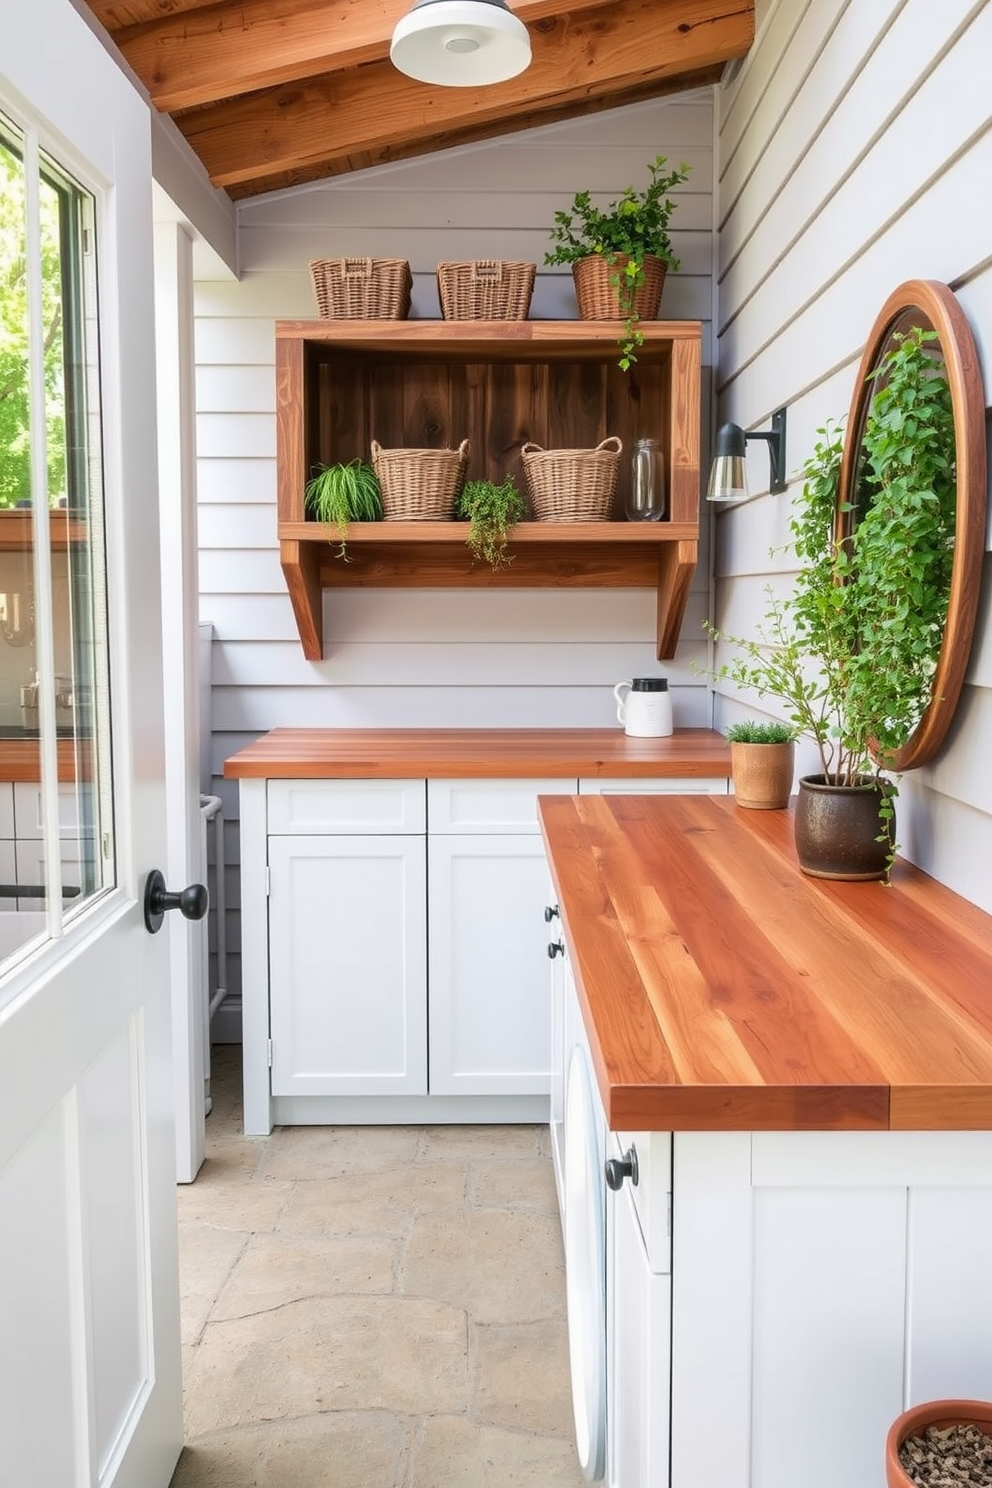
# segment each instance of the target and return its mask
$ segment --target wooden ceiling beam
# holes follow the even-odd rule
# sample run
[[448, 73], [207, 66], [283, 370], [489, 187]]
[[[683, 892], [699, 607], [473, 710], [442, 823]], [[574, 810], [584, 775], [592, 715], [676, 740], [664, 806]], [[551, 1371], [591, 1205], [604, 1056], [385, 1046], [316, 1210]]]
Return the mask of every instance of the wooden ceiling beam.
[[448, 129], [437, 135], [425, 135], [402, 144], [391, 143], [372, 151], [351, 152], [229, 186], [227, 190], [232, 199], [241, 200], [266, 192], [280, 190], [438, 151], [474, 144], [532, 127], [580, 117], [714, 84], [720, 81], [723, 63], [689, 73], [681, 73], [669, 79], [644, 83], [634, 88], [560, 105], [546, 99], [543, 106], [512, 114], [484, 124]]
[[[168, 112], [205, 104], [318, 74], [328, 74], [387, 58], [394, 25], [410, 7], [411, 0], [244, 0], [241, 4], [214, 3], [118, 31], [113, 38], [132, 68], [144, 82], [157, 109]], [[511, 8], [526, 25], [535, 25], [561, 12], [565, 0], [511, 0]], [[604, 0], [567, 0], [570, 13], [603, 7]]]
[[526, 72], [508, 82], [484, 88], [428, 88], [399, 74], [388, 62], [374, 63], [352, 71], [268, 90], [178, 115], [176, 121], [217, 186], [234, 186], [307, 166], [422, 143], [427, 138], [482, 127], [496, 133], [508, 118], [518, 130], [546, 110], [573, 106], [574, 112], [591, 100], [607, 99], [722, 63], [747, 51], [754, 37], [753, 0], [724, 0], [722, 12], [714, 15], [714, 0], [631, 0], [623, 5], [604, 5], [576, 16], [565, 14], [532, 35], [533, 62]]

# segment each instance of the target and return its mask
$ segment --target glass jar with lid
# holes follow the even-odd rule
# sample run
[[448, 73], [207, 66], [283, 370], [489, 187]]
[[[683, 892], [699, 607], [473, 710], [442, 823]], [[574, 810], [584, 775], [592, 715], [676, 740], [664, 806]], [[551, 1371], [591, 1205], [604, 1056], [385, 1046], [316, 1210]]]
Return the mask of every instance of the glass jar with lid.
[[636, 442], [631, 461], [630, 483], [625, 506], [627, 519], [633, 521], [658, 521], [666, 515], [666, 497], [664, 464], [658, 441], [653, 438], [642, 438]]

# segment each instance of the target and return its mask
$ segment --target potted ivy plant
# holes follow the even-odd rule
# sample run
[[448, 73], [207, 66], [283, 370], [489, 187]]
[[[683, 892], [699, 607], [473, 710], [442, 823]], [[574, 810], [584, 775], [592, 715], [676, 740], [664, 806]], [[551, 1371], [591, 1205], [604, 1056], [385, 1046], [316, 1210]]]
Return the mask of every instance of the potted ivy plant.
[[780, 700], [795, 731], [815, 741], [821, 770], [800, 780], [796, 816], [796, 839], [801, 869], [815, 877], [887, 879], [895, 852], [894, 811], [897, 783], [885, 770], [916, 725], [927, 702], [938, 659], [949, 598], [955, 527], [955, 441], [950, 387], [942, 364], [932, 356], [933, 332], [916, 328], [896, 335], [874, 373], [875, 389], [863, 427], [856, 488], [849, 508], [838, 512], [837, 493], [844, 438], [838, 425], [827, 425], [804, 468], [803, 490], [790, 523], [792, 549], [801, 564], [792, 594], [781, 599], [770, 592], [764, 623], [754, 638], [722, 636], [736, 647], [737, 657], [718, 673], [752, 692]]
[[724, 731], [731, 749], [731, 768], [736, 805], [749, 809], [781, 809], [788, 805], [793, 783], [796, 729], [790, 725], [774, 721], [765, 722], [748, 719], [731, 725]]
[[319, 521], [336, 527], [340, 544], [338, 556], [347, 562], [346, 540], [349, 521], [380, 521], [383, 514], [379, 482], [371, 465], [357, 458], [349, 462], [317, 467], [305, 490], [305, 507]]
[[624, 323], [621, 336], [619, 366], [626, 371], [636, 360], [636, 348], [644, 341], [637, 322], [656, 318], [666, 271], [680, 267], [667, 230], [676, 204], [667, 193], [688, 179], [688, 164], [666, 172], [667, 157], [660, 155], [649, 166], [650, 184], [641, 192], [630, 186], [604, 209], [595, 205], [589, 191], [577, 192], [569, 209], [555, 211], [551, 239], [553, 246], [544, 259], [545, 265], [571, 265], [581, 319], [621, 319]]
[[507, 566], [513, 561], [508, 549], [508, 538], [512, 527], [526, 515], [526, 504], [511, 474], [507, 475], [501, 483], [483, 479], [467, 481], [456, 502], [455, 519], [469, 521], [467, 544], [476, 558], [489, 564], [495, 572]]

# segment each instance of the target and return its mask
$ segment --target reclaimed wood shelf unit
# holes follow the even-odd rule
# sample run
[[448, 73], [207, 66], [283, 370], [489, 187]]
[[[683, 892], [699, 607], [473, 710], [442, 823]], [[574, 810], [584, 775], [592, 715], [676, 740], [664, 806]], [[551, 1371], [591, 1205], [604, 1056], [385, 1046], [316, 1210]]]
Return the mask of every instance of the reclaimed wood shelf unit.
[[[644, 587], [657, 589], [657, 648], [660, 659], [674, 654], [699, 547], [700, 322], [646, 322], [636, 365], [626, 374], [617, 367], [619, 322], [318, 321], [276, 322], [278, 517], [280, 558], [306, 658], [323, 658], [321, 594], [325, 587]], [[347, 562], [341, 558], [336, 529], [306, 519], [304, 487], [315, 466], [369, 457], [372, 438], [387, 448], [443, 448], [470, 440], [469, 478], [501, 480], [509, 473], [526, 492], [519, 450], [529, 440], [549, 449], [592, 448], [609, 435], [619, 435], [624, 447], [613, 520], [575, 523], [523, 522], [512, 530], [510, 567], [497, 573], [471, 557], [463, 521], [353, 523], [347, 530]], [[623, 521], [631, 449], [642, 436], [658, 438], [665, 468], [669, 520], [646, 524]]]

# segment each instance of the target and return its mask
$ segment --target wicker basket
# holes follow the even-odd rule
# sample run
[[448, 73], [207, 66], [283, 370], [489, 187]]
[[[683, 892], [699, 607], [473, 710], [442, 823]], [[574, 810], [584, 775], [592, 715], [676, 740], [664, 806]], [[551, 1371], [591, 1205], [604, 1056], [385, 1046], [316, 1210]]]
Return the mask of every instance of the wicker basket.
[[437, 279], [442, 315], [447, 320], [522, 320], [528, 317], [537, 265], [528, 262], [492, 260], [440, 261], [437, 266]]
[[610, 436], [592, 450], [574, 449], [544, 451], [538, 444], [528, 443], [522, 447], [521, 455], [534, 516], [537, 520], [561, 522], [603, 520], [611, 517], [622, 444], [618, 437]]
[[314, 260], [308, 265], [319, 312], [321, 318], [406, 319], [410, 311], [412, 279], [409, 263], [401, 259], [339, 258]]
[[[592, 255], [573, 263], [573, 279], [580, 317], [585, 320], [626, 319], [626, 312], [621, 306], [618, 289], [612, 281], [627, 262], [626, 256], [618, 255], [613, 268], [604, 256]], [[667, 267], [663, 260], [653, 255], [647, 255], [643, 265], [645, 281], [635, 292], [631, 308], [632, 317], [639, 320], [652, 320], [657, 318]]]
[[448, 520], [452, 519], [455, 502], [464, 484], [469, 454], [469, 441], [464, 439], [458, 449], [384, 449], [373, 439], [371, 446], [373, 468], [380, 483], [384, 520]]

